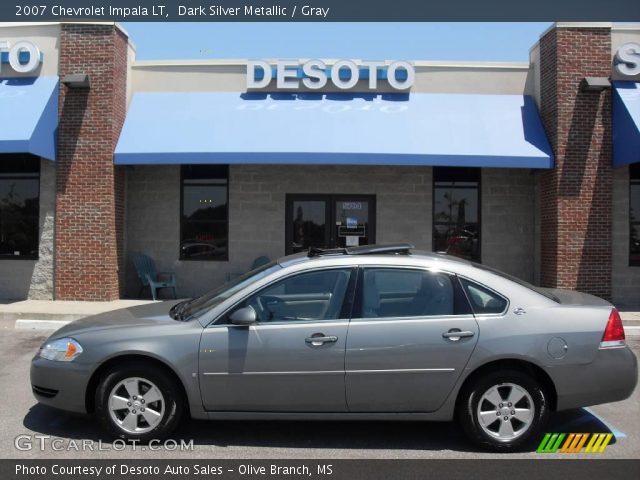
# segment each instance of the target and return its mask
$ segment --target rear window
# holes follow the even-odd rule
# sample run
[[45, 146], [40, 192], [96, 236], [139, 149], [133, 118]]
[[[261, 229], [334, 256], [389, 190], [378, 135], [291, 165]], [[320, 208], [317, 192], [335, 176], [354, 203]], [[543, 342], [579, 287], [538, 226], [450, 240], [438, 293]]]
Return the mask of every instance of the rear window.
[[496, 293], [484, 287], [463, 278], [459, 278], [462, 284], [475, 314], [499, 314], [505, 311], [507, 307], [507, 300]]

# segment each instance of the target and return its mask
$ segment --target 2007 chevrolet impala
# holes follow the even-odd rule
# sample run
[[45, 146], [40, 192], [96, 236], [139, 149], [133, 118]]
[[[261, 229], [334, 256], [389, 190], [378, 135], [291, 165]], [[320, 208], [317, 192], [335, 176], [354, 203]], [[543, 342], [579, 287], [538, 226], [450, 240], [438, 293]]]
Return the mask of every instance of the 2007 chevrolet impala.
[[361, 419], [450, 420], [457, 418], [470, 438], [486, 448], [511, 452], [537, 439], [551, 411], [622, 400], [629, 396], [637, 383], [636, 357], [625, 344], [624, 330], [617, 310], [604, 300], [579, 292], [538, 288], [483, 266], [438, 254], [415, 251], [407, 244], [326, 250], [311, 249], [309, 253], [290, 256], [256, 269], [208, 294], [184, 302], [164, 302], [107, 313], [76, 321], [55, 332], [36, 353], [31, 370], [32, 389], [39, 402], [68, 411], [93, 413], [113, 435], [143, 441], [168, 435], [185, 414], [201, 419]]

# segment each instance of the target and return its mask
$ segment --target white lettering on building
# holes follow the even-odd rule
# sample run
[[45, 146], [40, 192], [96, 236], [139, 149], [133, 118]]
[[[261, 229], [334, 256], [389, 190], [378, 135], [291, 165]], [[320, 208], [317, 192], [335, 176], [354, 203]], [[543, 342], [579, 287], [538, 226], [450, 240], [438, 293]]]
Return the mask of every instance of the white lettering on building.
[[627, 76], [632, 76], [640, 74], [640, 44], [630, 42], [624, 44], [620, 47], [618, 49], [615, 56], [616, 63], [615, 68], [621, 74]]
[[[21, 73], [32, 73], [38, 68], [41, 62], [40, 50], [36, 45], [28, 41], [19, 41], [12, 44], [8, 41], [4, 40], [0, 40], [0, 73], [2, 70], [2, 66], [5, 55], [7, 53], [9, 66], [16, 72]], [[20, 58], [22, 52], [28, 52], [28, 59], [24, 64]]]
[[271, 84], [275, 73], [276, 89], [296, 90], [302, 86], [312, 90], [318, 90], [324, 88], [329, 81], [337, 88], [341, 90], [349, 90], [356, 86], [365, 71], [368, 78], [368, 90], [374, 90], [378, 88], [379, 72], [386, 73], [386, 81], [393, 90], [407, 90], [413, 86], [415, 79], [415, 73], [413, 65], [406, 61], [384, 61], [338, 60], [329, 67], [321, 60], [314, 59], [303, 62], [290, 60], [280, 60], [270, 63], [264, 60], [251, 60], [247, 62], [246, 87], [251, 90], [266, 88]]

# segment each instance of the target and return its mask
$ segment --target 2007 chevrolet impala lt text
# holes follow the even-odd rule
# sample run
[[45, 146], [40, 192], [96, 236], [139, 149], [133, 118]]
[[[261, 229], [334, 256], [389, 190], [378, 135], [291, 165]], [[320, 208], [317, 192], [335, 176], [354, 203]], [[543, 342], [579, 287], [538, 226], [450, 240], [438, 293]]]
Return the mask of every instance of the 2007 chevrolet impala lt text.
[[31, 385], [38, 402], [65, 410], [94, 414], [114, 436], [143, 441], [168, 435], [185, 415], [200, 419], [274, 419], [458, 420], [471, 439], [485, 448], [500, 451], [518, 450], [538, 439], [550, 412], [625, 399], [633, 392], [637, 381], [636, 357], [627, 346], [618, 310], [605, 300], [579, 292], [536, 287], [484, 266], [439, 254], [414, 251], [410, 244], [397, 244], [310, 251], [283, 258], [252, 271], [207, 294], [189, 300], [164, 302], [88, 317], [61, 328], [42, 345], [31, 363]]

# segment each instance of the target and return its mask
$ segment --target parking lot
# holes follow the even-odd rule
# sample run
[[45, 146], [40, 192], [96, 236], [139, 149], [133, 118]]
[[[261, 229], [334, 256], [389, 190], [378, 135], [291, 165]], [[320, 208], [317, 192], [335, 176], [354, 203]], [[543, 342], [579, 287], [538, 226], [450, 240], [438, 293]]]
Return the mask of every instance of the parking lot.
[[[29, 363], [36, 350], [50, 332], [13, 329], [13, 322], [0, 322], [0, 349], [4, 353], [0, 368], [1, 389], [0, 432], [0, 458], [245, 458], [423, 458], [540, 457], [534, 451], [501, 456], [477, 451], [465, 438], [455, 423], [397, 422], [223, 422], [185, 421], [165, 450], [160, 444], [153, 448], [129, 445], [123, 448], [104, 435], [92, 419], [63, 413], [37, 404], [31, 394], [29, 380]], [[640, 450], [640, 392], [637, 388], [632, 397], [622, 402], [555, 414], [547, 430], [551, 432], [612, 432], [615, 438], [599, 458], [638, 458]], [[640, 339], [636, 337], [629, 342], [637, 356], [640, 351]], [[181, 440], [188, 445], [192, 439], [192, 446], [180, 451]]]

